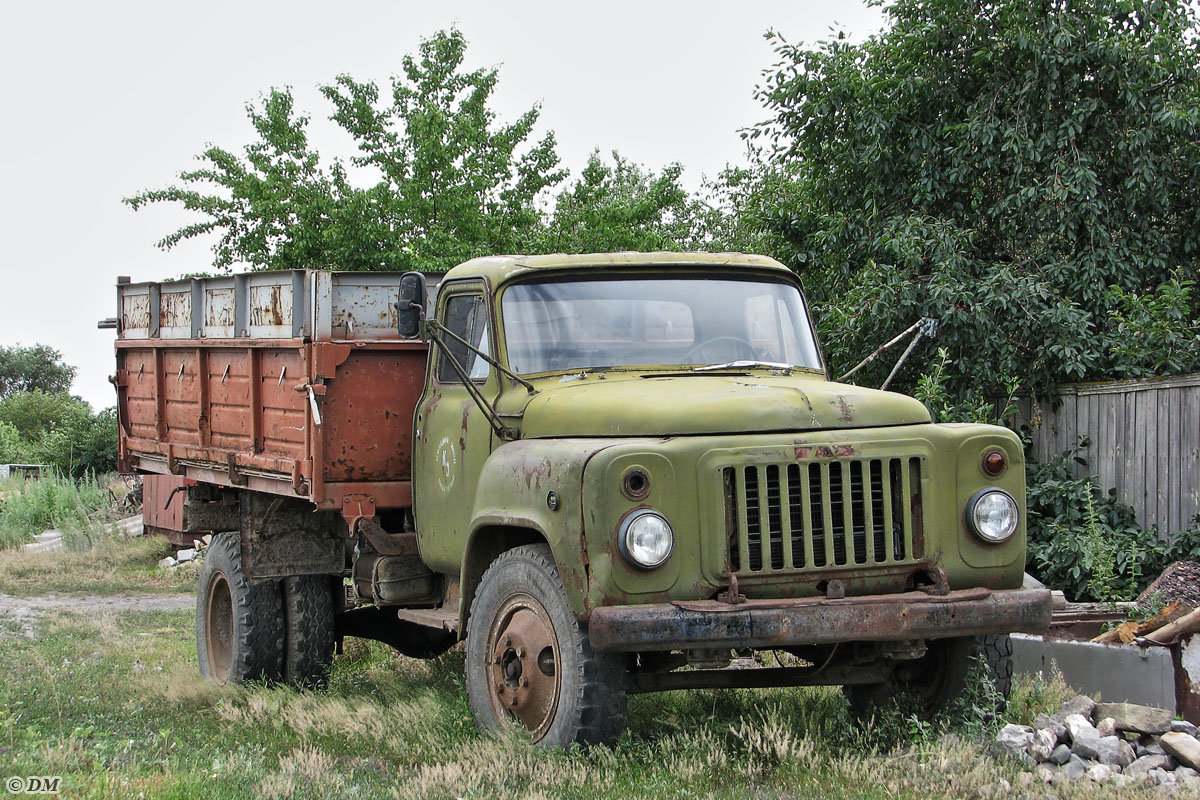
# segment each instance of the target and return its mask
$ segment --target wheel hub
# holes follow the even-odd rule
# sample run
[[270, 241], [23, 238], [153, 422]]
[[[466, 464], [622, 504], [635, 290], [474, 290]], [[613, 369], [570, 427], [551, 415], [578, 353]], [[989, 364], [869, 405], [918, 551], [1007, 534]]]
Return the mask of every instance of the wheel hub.
[[557, 669], [558, 643], [546, 612], [536, 600], [526, 595], [510, 598], [497, 615], [489, 636], [489, 675], [493, 705], [499, 718], [513, 717], [538, 740], [549, 729], [556, 711], [561, 680]]
[[233, 657], [233, 630], [234, 626], [233, 613], [232, 592], [226, 577], [218, 571], [210, 579], [207, 596], [205, 627], [207, 656], [210, 674], [217, 683], [226, 683], [231, 676]]

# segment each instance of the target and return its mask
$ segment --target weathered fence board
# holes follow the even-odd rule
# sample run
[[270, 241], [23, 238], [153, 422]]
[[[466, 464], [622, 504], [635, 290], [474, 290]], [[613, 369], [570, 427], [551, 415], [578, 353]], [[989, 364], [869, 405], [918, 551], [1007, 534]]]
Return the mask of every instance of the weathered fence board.
[[[1200, 374], [1168, 378], [1068, 385], [1060, 387], [1061, 405], [1055, 410], [1048, 402], [1040, 404], [1040, 425], [1032, 429], [1034, 457], [1043, 461], [1074, 446], [1078, 436], [1088, 436], [1092, 443], [1082, 454], [1089, 462], [1087, 467], [1076, 466], [1077, 475], [1096, 474], [1105, 489], [1116, 488], [1119, 497], [1134, 507], [1143, 525], [1157, 525], [1162, 536], [1189, 526], [1194, 515], [1200, 514]], [[1028, 425], [1035, 417], [1030, 399], [1019, 401], [1018, 425]]]

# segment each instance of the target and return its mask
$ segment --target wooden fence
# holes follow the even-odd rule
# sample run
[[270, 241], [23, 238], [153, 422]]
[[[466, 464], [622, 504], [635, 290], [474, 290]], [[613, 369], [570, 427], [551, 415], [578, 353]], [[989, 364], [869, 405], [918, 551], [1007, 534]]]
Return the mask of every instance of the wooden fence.
[[[1077, 467], [1077, 475], [1095, 474], [1105, 489], [1115, 487], [1120, 498], [1135, 508], [1143, 526], [1157, 525], [1162, 536], [1189, 527], [1192, 518], [1200, 512], [1200, 374], [1168, 378], [1068, 385], [1060, 387], [1062, 405], [1054, 410], [1048, 402], [1040, 405], [1041, 424], [1033, 430], [1033, 456], [1041, 461], [1074, 447], [1079, 435], [1088, 435], [1092, 444], [1081, 453], [1089, 465]], [[1024, 399], [1020, 405], [1019, 425], [1030, 424], [1032, 403]]]

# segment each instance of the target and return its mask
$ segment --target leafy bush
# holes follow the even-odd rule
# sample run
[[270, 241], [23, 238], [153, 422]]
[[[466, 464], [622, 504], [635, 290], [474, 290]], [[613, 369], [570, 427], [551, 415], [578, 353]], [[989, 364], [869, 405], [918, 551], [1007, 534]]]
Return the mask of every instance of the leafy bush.
[[[939, 319], [939, 340], [952, 355], [946, 378], [954, 396], [976, 389], [995, 394], [1005, 376], [1020, 375], [1038, 396], [1050, 396], [1062, 381], [1107, 377], [1122, 369], [1187, 369], [1200, 306], [1177, 276], [1193, 275], [1200, 244], [1200, 65], [1194, 48], [1200, 23], [1195, 4], [1180, 0], [1153, 3], [897, 0], [885, 8], [890, 23], [881, 33], [853, 43], [838, 35], [814, 45], [791, 43], [775, 32], [767, 35], [778, 57], [755, 93], [770, 118], [744, 133], [763, 153], [762, 199], [745, 205], [768, 233], [775, 255], [802, 272], [817, 310], [826, 351], [835, 368], [845, 368], [921, 316]], [[1141, 354], [1124, 349], [1134, 331], [1170, 331], [1172, 338]], [[931, 369], [932, 352], [917, 352], [898, 378], [904, 386]], [[877, 363], [863, 378], [876, 385], [884, 366]], [[795, 185], [781, 192], [775, 175]]]
[[1078, 446], [1043, 463], [1030, 462], [1027, 467], [1028, 538], [1027, 569], [1046, 585], [1062, 590], [1075, 601], [1104, 601], [1133, 600], [1170, 562], [1200, 558], [1200, 517], [1193, 520], [1192, 527], [1163, 541], [1156, 527], [1141, 528], [1131, 507], [1117, 499], [1115, 489], [1104, 493], [1092, 477], [1074, 477], [1072, 464], [1088, 465], [1079, 452], [1089, 444], [1085, 437]]

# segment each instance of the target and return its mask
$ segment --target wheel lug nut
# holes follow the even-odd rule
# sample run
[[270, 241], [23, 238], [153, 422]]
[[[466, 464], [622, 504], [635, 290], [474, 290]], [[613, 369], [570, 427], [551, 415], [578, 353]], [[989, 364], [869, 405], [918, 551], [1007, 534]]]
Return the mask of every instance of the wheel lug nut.
[[518, 699], [516, 696], [512, 696], [509, 700], [510, 705], [515, 706], [517, 705]]
[[497, 682], [496, 686], [496, 690], [498, 694], [503, 694], [506, 690], [506, 685], [502, 682]]
[[525, 647], [518, 646], [515, 651], [517, 658], [523, 658], [525, 654]]
[[520, 686], [522, 687], [526, 687], [529, 685], [529, 681], [527, 677], [523, 676], [522, 677], [520, 681]]

